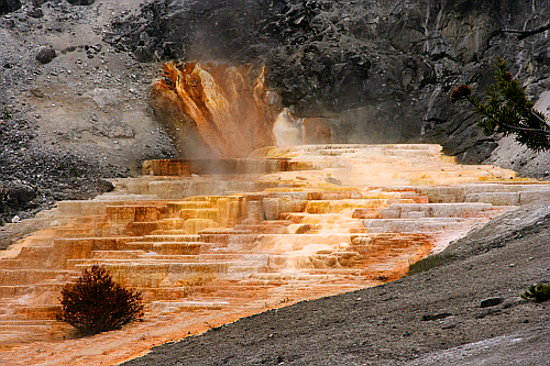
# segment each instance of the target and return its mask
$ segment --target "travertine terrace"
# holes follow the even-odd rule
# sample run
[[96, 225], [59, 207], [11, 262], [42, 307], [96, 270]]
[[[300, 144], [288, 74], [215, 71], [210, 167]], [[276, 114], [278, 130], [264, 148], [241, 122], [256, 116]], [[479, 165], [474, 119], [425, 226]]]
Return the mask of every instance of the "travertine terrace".
[[[0, 363], [10, 365], [110, 365], [141, 354], [152, 346], [206, 330], [251, 314], [301, 301], [377, 285], [400, 278], [407, 272], [409, 266], [431, 252], [442, 250], [449, 242], [499, 214], [548, 194], [550, 186], [543, 182], [515, 178], [513, 172], [491, 166], [462, 166], [442, 155], [438, 145], [306, 145], [287, 148], [266, 148], [256, 151], [246, 159], [206, 160], [165, 160], [145, 162], [143, 177], [116, 180], [116, 190], [90, 201], [65, 201], [36, 220], [49, 221], [50, 227], [31, 235], [0, 254]], [[148, 309], [143, 322], [127, 325], [125, 329], [76, 340], [65, 325], [52, 320], [62, 285], [74, 279], [82, 269], [96, 263], [103, 265], [120, 283], [142, 290]]]

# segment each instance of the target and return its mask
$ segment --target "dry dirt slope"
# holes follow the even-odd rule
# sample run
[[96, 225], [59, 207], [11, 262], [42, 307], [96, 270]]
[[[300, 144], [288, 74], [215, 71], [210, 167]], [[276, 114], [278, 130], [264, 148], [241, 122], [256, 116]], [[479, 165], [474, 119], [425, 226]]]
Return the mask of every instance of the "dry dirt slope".
[[[0, 1], [0, 225], [18, 218], [25, 219], [33, 216], [42, 209], [54, 207], [55, 201], [71, 199], [88, 199], [105, 191], [105, 182], [100, 179], [132, 175], [138, 171], [139, 164], [145, 159], [172, 156], [174, 152], [169, 139], [155, 120], [148, 101], [151, 81], [156, 77], [160, 69], [159, 63], [140, 64], [126, 54], [116, 52], [113, 46], [104, 41], [104, 36], [110, 32], [111, 19], [138, 9], [142, 0], [105, 0], [88, 5], [75, 5], [65, 0], [22, 0], [20, 9], [6, 14], [1, 13], [6, 1]], [[45, 49], [56, 54], [52, 59], [38, 57]], [[11, 241], [0, 231], [0, 249]]]
[[[380, 287], [298, 304], [287, 308], [271, 311], [211, 330], [205, 334], [188, 338], [178, 343], [165, 345], [154, 349], [150, 354], [124, 364], [125, 366], [160, 365], [459, 365], [549, 365], [550, 303], [537, 303], [524, 301], [518, 296], [532, 283], [550, 279], [550, 201], [523, 208], [500, 218], [451, 245], [445, 253], [452, 257], [449, 263]], [[488, 298], [501, 298], [502, 304], [481, 308], [481, 302]]]

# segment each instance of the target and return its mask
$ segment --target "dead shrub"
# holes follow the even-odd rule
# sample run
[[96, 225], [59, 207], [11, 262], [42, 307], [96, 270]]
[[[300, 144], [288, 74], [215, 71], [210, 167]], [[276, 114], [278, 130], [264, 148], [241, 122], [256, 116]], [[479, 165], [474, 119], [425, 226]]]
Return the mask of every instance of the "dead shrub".
[[62, 307], [56, 315], [56, 319], [69, 324], [76, 328], [81, 335], [90, 335], [117, 329], [130, 322], [140, 319], [143, 315], [143, 309], [141, 293], [130, 289], [126, 289], [113, 281], [111, 275], [102, 267], [95, 265], [83, 272], [82, 276], [74, 283], [67, 284], [63, 287], [60, 300]]

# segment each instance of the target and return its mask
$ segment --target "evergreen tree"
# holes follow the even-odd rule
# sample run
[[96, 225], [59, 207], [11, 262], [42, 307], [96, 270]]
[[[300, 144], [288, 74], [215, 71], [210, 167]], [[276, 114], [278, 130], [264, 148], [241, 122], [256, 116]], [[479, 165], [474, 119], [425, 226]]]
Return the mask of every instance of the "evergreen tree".
[[534, 104], [527, 96], [525, 91], [507, 70], [506, 62], [499, 58], [495, 66], [495, 83], [489, 86], [487, 92], [487, 101], [482, 101], [473, 95], [470, 87], [466, 85], [460, 85], [453, 90], [450, 97], [452, 103], [462, 100], [466, 100], [472, 104], [474, 110], [481, 118], [476, 122], [483, 130], [485, 134], [490, 135], [496, 133], [500, 133], [506, 136], [511, 134], [515, 135], [516, 141], [537, 152], [550, 150], [550, 125], [543, 114], [534, 109]]

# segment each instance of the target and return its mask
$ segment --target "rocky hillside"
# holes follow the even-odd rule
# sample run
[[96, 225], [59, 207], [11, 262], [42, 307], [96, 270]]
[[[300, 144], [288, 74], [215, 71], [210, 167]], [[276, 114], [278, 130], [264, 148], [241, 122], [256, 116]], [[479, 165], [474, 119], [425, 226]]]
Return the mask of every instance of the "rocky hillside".
[[[457, 1], [402, 0], [335, 1], [283, 0], [168, 1], [150, 2], [137, 17], [122, 20], [117, 27], [122, 37], [114, 38], [125, 44], [138, 60], [149, 61], [177, 58], [191, 60], [218, 60], [226, 62], [261, 62], [270, 66], [270, 84], [282, 93], [286, 105], [291, 106], [301, 115], [324, 116], [335, 119], [342, 142], [390, 142], [423, 141], [442, 143], [447, 153], [459, 156], [463, 162], [474, 163], [486, 160], [497, 145], [497, 138], [483, 136], [474, 125], [475, 120], [463, 106], [451, 106], [448, 102], [449, 91], [458, 83], [472, 84], [482, 90], [491, 81], [493, 64], [498, 56], [508, 60], [514, 75], [522, 80], [531, 96], [537, 99], [542, 92], [550, 88], [550, 51], [547, 31], [550, 25], [546, 16], [550, 11], [550, 1], [461, 0]], [[531, 33], [512, 33], [511, 30], [525, 30]], [[526, 168], [518, 160], [514, 168]]]
[[31, 0], [13, 1], [0, 1], [0, 223], [23, 219], [46, 207], [51, 207], [56, 200], [90, 198], [113, 187], [101, 178], [125, 176], [135, 173], [140, 161], [148, 157], [172, 156], [173, 152], [170, 142], [152, 117], [148, 102], [150, 84], [157, 71], [157, 65], [141, 65], [128, 55], [115, 52], [103, 39], [114, 16], [137, 8], [140, 1], [100, 1]]

